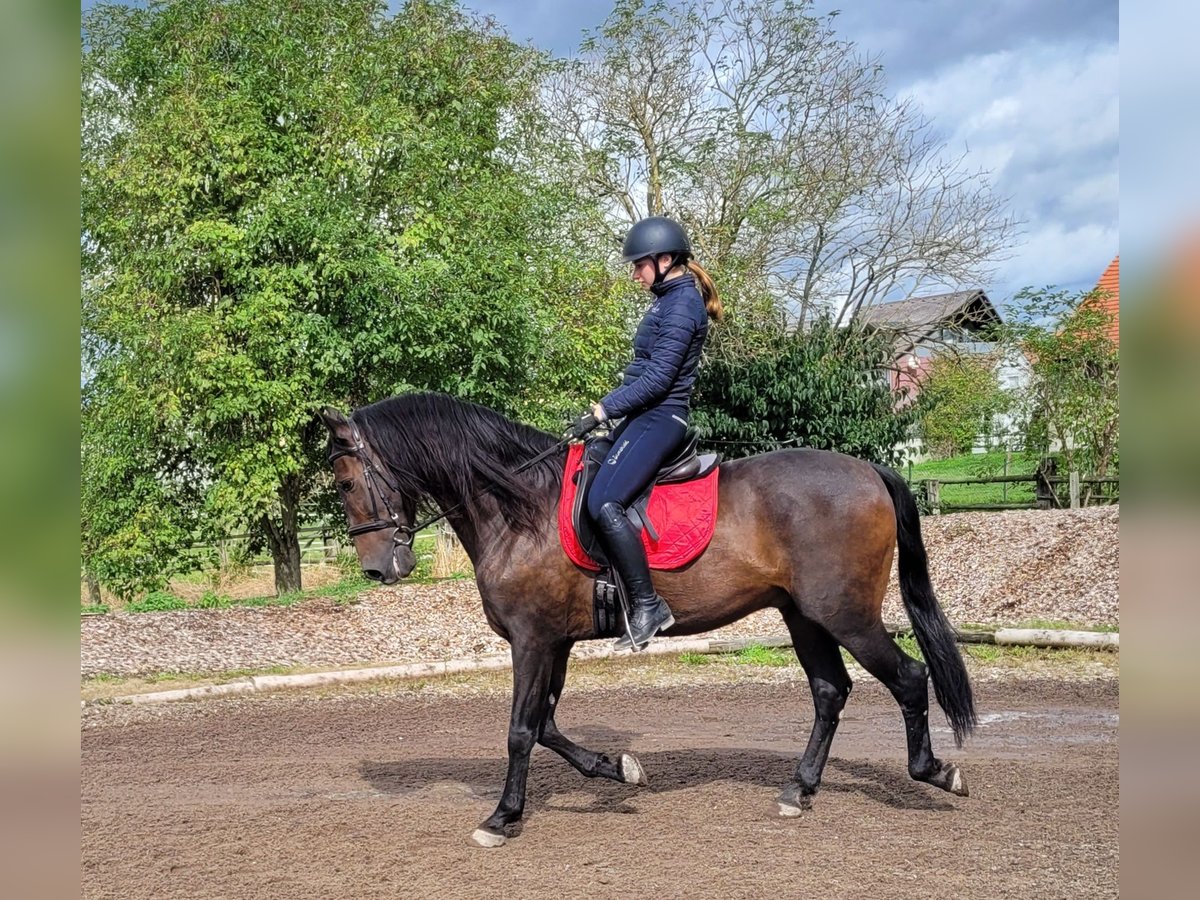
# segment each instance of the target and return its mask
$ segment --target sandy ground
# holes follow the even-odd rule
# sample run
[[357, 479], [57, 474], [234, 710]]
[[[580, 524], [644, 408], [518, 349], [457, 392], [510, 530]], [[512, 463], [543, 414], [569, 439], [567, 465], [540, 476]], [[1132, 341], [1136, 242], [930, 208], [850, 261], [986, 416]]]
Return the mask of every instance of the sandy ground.
[[972, 794], [961, 799], [907, 779], [901, 715], [889, 695], [875, 682], [859, 683], [851, 696], [814, 809], [798, 821], [777, 818], [774, 797], [789, 776], [812, 722], [808, 686], [786, 670], [771, 683], [625, 683], [567, 690], [558, 719], [565, 732], [594, 750], [636, 753], [651, 779], [643, 789], [582, 777], [547, 750], [533, 754], [524, 830], [500, 850], [470, 846], [467, 836], [495, 808], [503, 778], [508, 698], [499, 681], [480, 691], [381, 686], [354, 691], [281, 695], [142, 708], [97, 706], [84, 711], [81, 739], [82, 896], [91, 898], [498, 897], [678, 897], [1065, 898], [1118, 896], [1118, 688], [1117, 678], [977, 680], [981, 727], [963, 750], [955, 750], [939, 712], [931, 712], [936, 752], [961, 764]]

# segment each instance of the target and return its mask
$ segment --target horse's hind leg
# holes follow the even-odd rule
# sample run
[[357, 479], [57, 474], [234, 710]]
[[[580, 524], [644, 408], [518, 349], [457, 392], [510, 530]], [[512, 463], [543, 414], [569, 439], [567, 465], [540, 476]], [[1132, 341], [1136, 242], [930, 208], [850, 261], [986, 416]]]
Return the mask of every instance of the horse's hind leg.
[[783, 610], [784, 619], [792, 639], [795, 651], [808, 677], [815, 708], [814, 723], [807, 747], [797, 766], [793, 781], [787, 785], [777, 799], [781, 816], [796, 817], [811, 806], [812, 798], [817, 791], [844, 705], [851, 689], [852, 683], [844, 665], [837, 642], [821, 627], [802, 616], [796, 609], [789, 607]]
[[908, 769], [911, 777], [961, 796], [966, 796], [968, 792], [960, 770], [956, 765], [943, 763], [932, 754], [928, 721], [929, 704], [927, 667], [921, 662], [903, 653], [879, 621], [859, 629], [838, 634], [838, 638], [850, 653], [874, 676], [888, 688], [899, 704], [905, 721], [908, 751]]
[[577, 770], [588, 778], [601, 777], [629, 784], [646, 784], [646, 777], [638, 760], [630, 754], [622, 753], [616, 762], [605, 755], [583, 748], [562, 734], [557, 728], [554, 717], [565, 682], [571, 646], [567, 645], [557, 651], [554, 662], [554, 666], [539, 743], [559, 754]]

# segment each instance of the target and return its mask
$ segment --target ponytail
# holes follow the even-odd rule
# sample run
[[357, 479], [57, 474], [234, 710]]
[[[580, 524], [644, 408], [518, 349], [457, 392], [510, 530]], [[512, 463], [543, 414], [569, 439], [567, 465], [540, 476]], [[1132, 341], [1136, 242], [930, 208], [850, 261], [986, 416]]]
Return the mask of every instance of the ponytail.
[[706, 308], [709, 318], [719, 322], [724, 316], [723, 305], [714, 282], [708, 272], [693, 260], [689, 259], [684, 262], [685, 268], [694, 276]]

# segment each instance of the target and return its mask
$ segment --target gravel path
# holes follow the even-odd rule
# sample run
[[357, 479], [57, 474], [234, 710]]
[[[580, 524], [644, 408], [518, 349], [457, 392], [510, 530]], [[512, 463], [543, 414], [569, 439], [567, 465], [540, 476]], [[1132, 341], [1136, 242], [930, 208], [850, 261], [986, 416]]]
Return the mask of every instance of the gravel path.
[[[291, 607], [241, 608], [92, 616], [81, 619], [81, 675], [135, 675], [169, 671], [193, 674], [276, 667], [320, 667], [443, 660], [505, 653], [508, 645], [488, 629], [474, 582], [466, 580], [424, 585], [400, 585], [370, 590], [352, 605], [339, 605], [328, 599], [316, 599]], [[1119, 624], [1119, 507], [1080, 510], [961, 513], [922, 520], [933, 582], [946, 612], [954, 623], [1017, 623], [1036, 618], [1096, 625]], [[711, 634], [728, 638], [786, 634], [776, 612], [767, 610]], [[883, 615], [888, 622], [905, 622], [894, 573]]]

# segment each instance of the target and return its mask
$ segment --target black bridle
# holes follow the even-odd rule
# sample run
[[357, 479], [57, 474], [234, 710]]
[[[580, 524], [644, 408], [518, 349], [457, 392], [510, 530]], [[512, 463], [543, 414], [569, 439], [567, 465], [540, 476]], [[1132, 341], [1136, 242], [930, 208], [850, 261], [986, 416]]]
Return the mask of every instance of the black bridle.
[[[415, 534], [459, 509], [465, 504], [465, 500], [437, 515], [413, 524], [404, 524], [390, 502], [388, 494], [378, 489], [376, 478], [394, 494], [403, 496], [403, 492], [365, 455], [366, 445], [356, 424], [349, 420], [354, 446], [350, 448], [335, 448], [328, 457], [330, 463], [341, 457], [349, 456], [358, 459], [363, 469], [365, 485], [371, 500], [372, 520], [355, 525], [348, 525], [348, 535], [352, 537], [389, 528], [395, 529], [393, 540], [394, 547], [403, 546], [411, 548]], [[574, 438], [569, 434], [557, 443], [513, 470], [513, 474], [520, 474], [560, 450]], [[379, 503], [380, 499], [387, 514], [386, 520], [379, 515]]]
[[[389, 528], [395, 529], [393, 545], [411, 547], [414, 535], [419, 527], [402, 523], [398, 512], [393, 508], [388, 493], [379, 489], [376, 480], [381, 481], [392, 494], [403, 495], [398, 486], [383, 473], [365, 453], [366, 445], [356, 424], [350, 421], [350, 425], [354, 446], [350, 448], [335, 448], [329, 455], [329, 462], [333, 463], [338, 458], [349, 456], [357, 459], [362, 467], [366, 490], [370, 498], [372, 520], [348, 527], [348, 535], [352, 537]], [[379, 504], [381, 500], [387, 515], [386, 520], [379, 515]]]

